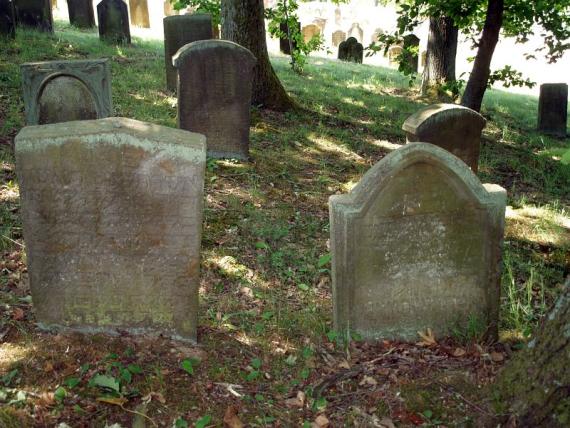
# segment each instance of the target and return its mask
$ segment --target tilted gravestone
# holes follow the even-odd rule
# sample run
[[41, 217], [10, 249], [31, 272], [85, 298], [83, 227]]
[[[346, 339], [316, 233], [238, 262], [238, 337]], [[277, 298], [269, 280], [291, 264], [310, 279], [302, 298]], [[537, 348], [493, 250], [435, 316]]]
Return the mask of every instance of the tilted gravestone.
[[204, 136], [124, 118], [94, 120], [26, 127], [16, 137], [16, 162], [21, 194], [22, 212], [32, 298], [37, 319], [43, 328], [61, 328], [89, 332], [161, 333], [174, 338], [196, 341], [196, 335], [204, 174], [206, 158]]
[[57, 61], [22, 64], [21, 68], [26, 116], [26, 124], [31, 125], [104, 118], [112, 115], [111, 80], [110, 66], [106, 58], [96, 60]]
[[351, 62], [359, 63], [363, 63], [363, 45], [357, 41], [355, 37], [349, 37], [348, 39], [340, 43], [338, 53], [338, 59]]
[[211, 39], [213, 38], [212, 23], [211, 15], [199, 13], [197, 14], [171, 16], [164, 18], [163, 22], [164, 28], [164, 41], [166, 73], [167, 89], [174, 91], [176, 90], [177, 80], [178, 76], [177, 71], [172, 62], [172, 58], [183, 45], [197, 41]]
[[21, 26], [33, 27], [46, 32], [53, 32], [53, 21], [52, 10], [50, 0], [15, 0], [14, 4], [17, 24]]
[[71, 25], [82, 28], [91, 28], [95, 26], [95, 20], [94, 15], [93, 4], [91, 0], [67, 0], [69, 19]]
[[112, 43], [124, 43], [131, 44], [131, 39], [129, 22], [128, 9], [126, 3], [122, 0], [102, 0], [97, 6], [99, 33], [100, 39]]
[[[288, 34], [288, 26], [286, 22], [282, 22], [284, 23], [280, 23], [280, 31], [285, 35], [279, 39], [280, 47], [281, 52], [287, 55], [291, 55], [291, 45], [293, 46], [293, 50], [297, 48], [297, 43], [294, 39], [290, 45]], [[301, 27], [300, 22], [295, 22], [296, 29], [299, 34], [301, 31]]]
[[413, 34], [409, 34], [403, 37], [403, 42], [402, 61], [406, 63], [408, 68], [415, 72], [419, 71], [418, 70], [418, 53], [417, 51], [419, 47], [420, 39]]
[[144, 28], [150, 28], [150, 21], [149, 16], [148, 5], [147, 0], [129, 0], [130, 13], [131, 23], [132, 25]]
[[550, 83], [540, 85], [539, 107], [538, 116], [538, 130], [545, 134], [560, 137], [566, 137], [567, 121], [568, 91], [568, 85], [564, 83]]
[[249, 150], [250, 106], [251, 101], [253, 70], [256, 60], [249, 50], [235, 43], [224, 40], [205, 40], [191, 43], [182, 47], [173, 58], [173, 62], [178, 71], [178, 124], [180, 128], [206, 135], [208, 153], [209, 157], [247, 159]]
[[15, 38], [15, 29], [16, 25], [14, 7], [12, 0], [0, 0], [0, 37], [2, 36], [11, 38]]
[[487, 121], [478, 113], [466, 107], [453, 104], [434, 104], [421, 109], [406, 119], [402, 127], [406, 134], [408, 142], [425, 142], [439, 146], [449, 151], [462, 160], [476, 173], [478, 167], [482, 131]]
[[349, 195], [331, 195], [329, 202], [331, 235], [333, 294], [335, 330], [344, 336], [352, 332], [366, 339], [391, 339], [416, 340], [418, 332], [431, 328], [437, 337], [447, 336], [456, 328], [464, 328], [468, 320], [476, 320], [488, 326], [490, 335], [496, 335], [499, 301], [501, 246], [503, 236], [506, 191], [497, 185], [482, 185], [474, 174], [455, 156], [435, 145], [414, 142], [389, 154], [369, 170]]

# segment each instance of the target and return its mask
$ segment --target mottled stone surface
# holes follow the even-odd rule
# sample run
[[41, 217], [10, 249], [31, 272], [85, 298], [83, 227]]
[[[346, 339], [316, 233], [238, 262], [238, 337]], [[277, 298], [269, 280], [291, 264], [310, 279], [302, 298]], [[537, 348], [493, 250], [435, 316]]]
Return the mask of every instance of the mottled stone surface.
[[340, 43], [338, 53], [338, 59], [351, 62], [359, 63], [363, 63], [363, 45], [357, 41], [357, 39], [353, 37], [349, 37], [348, 39]]
[[95, 22], [93, 4], [91, 0], [67, 0], [68, 10], [69, 16], [69, 20], [71, 24], [77, 27], [84, 28], [91, 28], [95, 26]]
[[37, 320], [45, 328], [66, 328], [89, 332], [105, 332], [160, 333], [171, 337], [195, 341], [197, 323], [200, 249], [205, 161], [205, 138], [200, 135], [123, 118], [110, 118], [100, 120], [71, 122], [23, 128], [16, 138], [16, 163], [21, 195], [21, 207], [32, 297]]
[[311, 24], [304, 26], [301, 31], [301, 34], [305, 43], [309, 43], [313, 37], [317, 36], [321, 34], [321, 31], [319, 27], [315, 24]]
[[343, 42], [346, 40], [346, 34], [344, 31], [338, 30], [332, 34], [332, 40], [333, 46], [337, 47]]
[[[418, 72], [418, 64], [419, 52], [417, 52], [419, 47], [420, 39], [413, 34], [410, 34], [403, 37], [403, 44], [402, 61], [407, 63], [408, 67], [413, 71]], [[409, 52], [410, 48], [413, 52]]]
[[[285, 36], [280, 38], [279, 41], [280, 47], [280, 51], [285, 54], [290, 55], [291, 53], [291, 47], [288, 36], [288, 27], [286, 22], [282, 22], [284, 23], [280, 23], [280, 30]], [[297, 28], [297, 32], [301, 32], [301, 26], [299, 22], [296, 22], [295, 24]], [[297, 44], [295, 40], [292, 41], [293, 49], [296, 49]]]
[[249, 151], [250, 108], [253, 72], [256, 59], [249, 50], [233, 42], [222, 40], [205, 40], [191, 43], [181, 48], [173, 58], [173, 62], [178, 71], [179, 78], [178, 87], [178, 124], [180, 128], [207, 135], [208, 157], [247, 159]]
[[14, 7], [12, 0], [0, 0], [0, 38], [1, 36], [13, 38], [15, 37], [15, 29], [16, 25]]
[[149, 16], [148, 5], [147, 0], [129, 0], [130, 15], [131, 23], [132, 25], [144, 28], [150, 28], [150, 21]]
[[503, 236], [506, 191], [495, 185], [483, 185], [465, 164], [445, 150], [430, 144], [414, 142], [389, 154], [368, 171], [349, 194], [331, 196], [329, 203], [330, 212], [334, 313], [335, 329], [344, 336], [351, 330], [370, 340], [383, 338], [417, 340], [417, 333], [431, 327], [437, 337], [449, 335], [454, 327], [466, 324], [471, 316], [488, 324], [490, 334], [496, 334], [499, 301], [501, 246]]
[[47, 32], [53, 32], [53, 18], [50, 0], [14, 0], [16, 19], [18, 25], [32, 27]]
[[77, 120], [98, 119], [112, 116], [111, 79], [110, 67], [107, 59], [97, 60], [56, 61], [33, 63], [26, 63], [21, 66], [22, 76], [22, 83], [27, 125], [33, 125], [63, 122]]
[[180, 48], [189, 43], [201, 40], [213, 39], [212, 20], [210, 14], [198, 14], [170, 16], [163, 19], [164, 31], [164, 39], [165, 59], [167, 88], [172, 91], [175, 91], [177, 86], [178, 73], [172, 62], [172, 57], [177, 53]]
[[567, 120], [568, 98], [568, 85], [564, 83], [549, 83], [540, 85], [539, 107], [538, 116], [538, 130], [545, 134], [560, 137], [566, 137], [567, 133]]
[[442, 147], [461, 159], [476, 173], [478, 168], [482, 131], [487, 121], [478, 113], [466, 107], [453, 104], [434, 104], [421, 109], [406, 119], [402, 127], [406, 134], [408, 142], [426, 142]]
[[129, 21], [128, 8], [126, 4], [123, 0], [102, 0], [97, 6], [98, 21], [99, 27], [99, 35], [101, 40], [113, 43], [124, 43], [131, 44], [131, 39]]

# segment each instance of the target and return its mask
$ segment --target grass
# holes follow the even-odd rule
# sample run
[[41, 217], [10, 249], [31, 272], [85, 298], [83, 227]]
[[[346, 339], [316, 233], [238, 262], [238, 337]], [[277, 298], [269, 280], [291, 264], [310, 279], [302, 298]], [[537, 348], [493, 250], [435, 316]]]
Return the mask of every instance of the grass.
[[[17, 183], [11, 142], [24, 123], [19, 64], [30, 61], [108, 57], [111, 61], [113, 100], [116, 115], [176, 127], [176, 99], [165, 90], [163, 44], [135, 39], [131, 47], [102, 45], [93, 31], [78, 31], [58, 22], [55, 36], [20, 30], [15, 42], [0, 43], [0, 253], [0, 295], [3, 342], [0, 346], [0, 401], [6, 406], [0, 413], [1, 425], [54, 425], [56, 421], [97, 426], [115, 422], [129, 426], [135, 418], [171, 426], [179, 417], [191, 424], [205, 417], [219, 427], [230, 404], [239, 410], [239, 417], [250, 426], [271, 426], [277, 420], [284, 426], [302, 426], [324, 413], [336, 427], [347, 424], [368, 425], [373, 417], [389, 417], [403, 426], [438, 421], [448, 424], [477, 419], [480, 415], [456, 395], [433, 385], [432, 379], [447, 383], [458, 369], [476, 386], [489, 380], [500, 365], [472, 345], [481, 335], [476, 319], [440, 349], [385, 342], [373, 345], [353, 342], [346, 348], [336, 347], [331, 322], [332, 315], [328, 253], [328, 195], [347, 192], [373, 164], [406, 140], [401, 126], [406, 117], [431, 100], [421, 98], [405, 77], [394, 70], [311, 58], [302, 77], [290, 71], [286, 58], [273, 58], [274, 66], [285, 87], [300, 104], [301, 109], [283, 114], [254, 108], [251, 129], [251, 162], [208, 161], [207, 170], [199, 333], [200, 348], [189, 348], [161, 339], [60, 336], [46, 335], [35, 330], [27, 285]], [[484, 134], [479, 175], [482, 181], [501, 184], [508, 192], [500, 330], [505, 339], [519, 340], [528, 336], [553, 301], [570, 269], [570, 169], [558, 154], [568, 151], [568, 141], [545, 137], [535, 132], [536, 98], [491, 90], [486, 96], [482, 112], [489, 122]], [[312, 397], [312, 388], [322, 380], [381, 356], [386, 364], [368, 373], [383, 389], [362, 375], [336, 382], [323, 397]], [[463, 349], [470, 364], [463, 366], [443, 350]], [[106, 387], [93, 381], [103, 375], [118, 382], [118, 389]], [[300, 406], [286, 404], [301, 391], [306, 397]], [[182, 368], [183, 361], [196, 359], [192, 375]], [[461, 389], [472, 400], [482, 400], [476, 393]], [[445, 356], [450, 359], [446, 366], [436, 362]], [[129, 365], [140, 368], [127, 375]]]

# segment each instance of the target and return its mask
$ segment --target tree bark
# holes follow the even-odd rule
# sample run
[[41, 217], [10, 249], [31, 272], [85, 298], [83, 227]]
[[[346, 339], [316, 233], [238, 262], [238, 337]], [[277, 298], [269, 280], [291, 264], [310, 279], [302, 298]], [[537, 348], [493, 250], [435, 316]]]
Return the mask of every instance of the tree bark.
[[265, 29], [263, 0], [221, 0], [221, 18], [222, 38], [240, 44], [251, 51], [257, 60], [254, 70], [252, 93], [252, 100], [253, 104], [280, 111], [284, 111], [294, 107], [294, 103], [283, 87], [271, 65], [267, 50]]
[[426, 62], [423, 72], [422, 81], [422, 94], [426, 94], [434, 90], [439, 93], [438, 88], [442, 85], [456, 80], [455, 68], [458, 37], [458, 29], [451, 18], [443, 16], [444, 17], [430, 17]]
[[489, 0], [487, 10], [485, 23], [473, 67], [462, 100], [462, 105], [470, 108], [478, 112], [480, 111], [482, 102], [487, 85], [490, 73], [490, 65], [495, 48], [498, 41], [503, 19], [504, 7], [504, 0]]
[[519, 427], [566, 427], [570, 425], [570, 370], [568, 366], [570, 359], [570, 277], [562, 294], [555, 306], [546, 319], [540, 331], [524, 350], [519, 353], [505, 368], [499, 376], [495, 385], [497, 395], [501, 403], [507, 405], [509, 410], [516, 417]]

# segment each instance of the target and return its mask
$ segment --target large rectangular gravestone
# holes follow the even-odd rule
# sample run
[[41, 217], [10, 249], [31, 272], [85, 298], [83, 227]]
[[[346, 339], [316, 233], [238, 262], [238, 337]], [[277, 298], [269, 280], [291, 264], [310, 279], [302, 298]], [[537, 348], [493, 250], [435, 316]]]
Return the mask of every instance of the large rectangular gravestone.
[[15, 38], [15, 29], [16, 25], [14, 7], [12, 0], [0, 0], [0, 37], [2, 36], [11, 38]]
[[111, 43], [115, 43], [119, 44], [123, 43], [130, 44], [131, 40], [128, 9], [127, 4], [122, 0], [103, 0], [97, 5], [97, 9], [99, 32], [99, 36], [101, 40]]
[[545, 134], [564, 138], [567, 134], [567, 120], [568, 98], [568, 85], [564, 83], [550, 83], [540, 85], [539, 107], [538, 116], [538, 130]]
[[334, 311], [335, 329], [344, 336], [355, 332], [367, 339], [391, 339], [416, 340], [418, 332], [431, 328], [437, 337], [449, 335], [455, 327], [464, 326], [472, 318], [488, 324], [490, 335], [496, 335], [499, 301], [501, 246], [503, 236], [506, 191], [495, 185], [482, 185], [474, 174], [462, 161], [443, 149], [427, 143], [411, 143], [389, 154], [368, 171], [349, 195], [332, 195], [329, 204], [330, 214]]
[[90, 332], [160, 333], [174, 338], [196, 341], [203, 190], [206, 157], [204, 136], [124, 118], [109, 118], [92, 121], [80, 121], [23, 128], [16, 138], [16, 162], [21, 194], [22, 214], [32, 297], [37, 319], [43, 328], [59, 328]]
[[187, 44], [197, 41], [211, 39], [213, 38], [212, 21], [210, 14], [196, 13], [198, 14], [169, 16], [164, 18], [163, 22], [164, 28], [164, 39], [165, 59], [167, 88], [172, 91], [176, 90], [178, 76], [177, 71], [172, 62], [172, 58], [180, 48]]
[[52, 9], [50, 0], [15, 0], [15, 9], [17, 24], [21, 26], [25, 26], [35, 28], [47, 32], [53, 32], [53, 22]]
[[178, 124], [180, 128], [204, 134], [207, 138], [208, 157], [247, 159], [249, 151], [250, 110], [253, 70], [256, 60], [249, 50], [235, 43], [224, 40], [204, 40], [191, 43], [182, 47], [173, 58], [173, 64], [178, 70]]
[[131, 24], [138, 27], [146, 28], [150, 28], [150, 23], [148, 5], [147, 0], [129, 0], [130, 16]]
[[32, 63], [26, 63], [21, 66], [22, 76], [22, 83], [27, 124], [31, 125], [104, 118], [112, 115], [111, 80], [111, 74], [108, 59], [98, 59], [96, 60], [56, 61]]
[[95, 22], [93, 4], [91, 0], [67, 0], [69, 19], [70, 23], [75, 26], [81, 28], [91, 28], [95, 26]]

